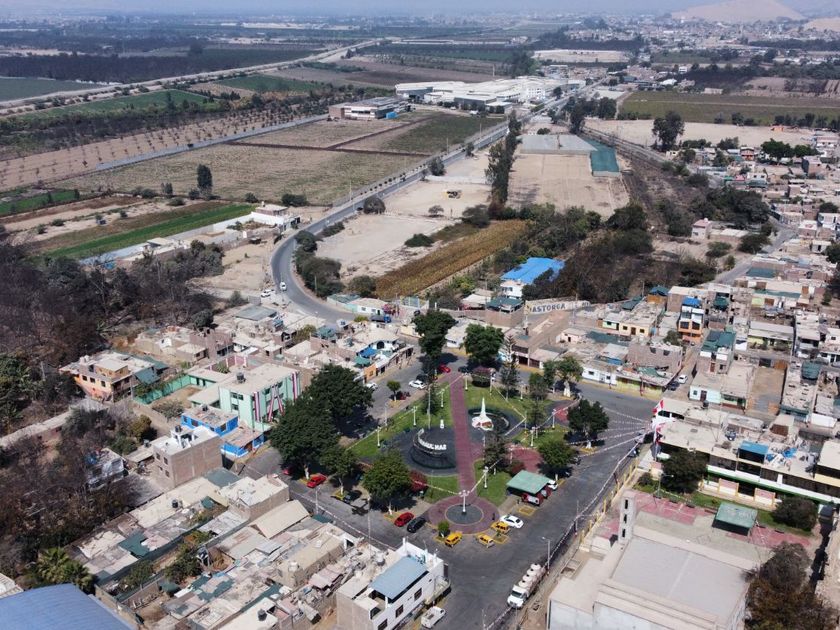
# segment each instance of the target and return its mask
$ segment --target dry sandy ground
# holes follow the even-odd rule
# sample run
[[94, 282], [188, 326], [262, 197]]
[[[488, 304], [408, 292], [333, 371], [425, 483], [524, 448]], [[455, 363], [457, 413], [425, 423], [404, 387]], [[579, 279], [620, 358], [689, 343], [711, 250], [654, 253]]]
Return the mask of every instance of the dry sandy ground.
[[[807, 142], [811, 135], [810, 131], [806, 129], [795, 131], [771, 131], [770, 127], [749, 127], [730, 125], [721, 125], [710, 123], [685, 123], [685, 131], [681, 139], [686, 140], [694, 140], [705, 139], [713, 143], [717, 143], [724, 138], [737, 137], [742, 145], [757, 146], [771, 138], [794, 145]], [[586, 125], [594, 129], [609, 133], [617, 133], [620, 138], [639, 144], [648, 146], [653, 142], [652, 127], [652, 121], [648, 120], [624, 121], [617, 120], [613, 121], [594, 119], [587, 119]]]
[[[34, 184], [40, 181], [53, 181], [84, 173], [92, 173], [101, 164], [210, 139], [223, 137], [239, 131], [267, 126], [275, 123], [267, 114], [248, 112], [243, 114], [233, 113], [224, 117], [184, 126], [131, 135], [70, 148], [0, 161], [0, 191]], [[157, 189], [162, 181], [168, 181], [162, 178], [151, 187]]]
[[393, 129], [399, 129], [405, 126], [396, 120], [381, 119], [377, 120], [358, 121], [341, 119], [330, 121], [318, 121], [314, 123], [273, 132], [245, 140], [245, 142], [255, 142], [267, 144], [287, 145], [299, 145], [325, 147], [363, 137], [375, 132]]
[[531, 203], [552, 203], [559, 211], [576, 205], [597, 212], [604, 217], [609, 217], [614, 209], [627, 204], [629, 197], [621, 178], [595, 177], [591, 174], [590, 160], [588, 156], [552, 155], [519, 155], [514, 164], [511, 180], [510, 199], [512, 204], [520, 207]]
[[224, 257], [224, 270], [221, 275], [202, 278], [199, 283], [201, 286], [232, 291], [237, 290], [245, 296], [259, 291], [271, 283], [271, 274], [269, 264], [269, 258], [275, 247], [269, 239], [258, 245], [250, 244], [245, 244], [226, 250]]

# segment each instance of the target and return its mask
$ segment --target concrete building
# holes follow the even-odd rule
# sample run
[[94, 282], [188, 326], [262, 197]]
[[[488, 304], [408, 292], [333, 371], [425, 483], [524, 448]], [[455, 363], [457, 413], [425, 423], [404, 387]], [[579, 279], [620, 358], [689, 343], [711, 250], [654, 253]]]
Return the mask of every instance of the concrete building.
[[219, 408], [225, 411], [238, 413], [239, 424], [262, 433], [269, 429], [271, 420], [275, 414], [282, 414], [287, 401], [295, 401], [300, 394], [301, 388], [299, 373], [288, 367], [272, 364], [264, 364], [248, 371], [238, 371], [233, 379], [218, 384]]
[[531, 285], [536, 279], [545, 274], [549, 274], [552, 279], [558, 275], [564, 266], [564, 262], [549, 258], [531, 257], [517, 267], [503, 274], [501, 284], [499, 288], [500, 292], [504, 297], [520, 299], [524, 296], [522, 292], [525, 286]]
[[154, 456], [154, 470], [167, 487], [174, 488], [221, 466], [221, 438], [208, 428], [201, 426], [190, 428], [179, 425], [173, 428], [169, 436], [163, 436], [150, 443]]
[[329, 106], [329, 117], [338, 119], [371, 120], [395, 117], [397, 114], [406, 110], [406, 103], [401, 99], [390, 97], [378, 97], [356, 102], [333, 105]]
[[419, 607], [434, 602], [448, 586], [448, 571], [446, 565], [435, 555], [404, 541], [397, 551], [397, 558], [372, 580], [365, 576], [354, 578], [345, 583], [336, 593], [337, 627], [343, 630], [386, 630], [397, 627], [410, 618]]
[[437, 104], [451, 104], [464, 109], [481, 110], [499, 108], [504, 109], [515, 103], [542, 102], [551, 96], [554, 89], [568, 84], [568, 80], [555, 78], [531, 76], [524, 76], [510, 79], [500, 79], [476, 83], [467, 83], [460, 81], [434, 81], [397, 84], [395, 88], [396, 95], [400, 98], [413, 101]]
[[221, 453], [230, 459], [236, 459], [245, 456], [260, 447], [265, 442], [265, 434], [240, 425], [237, 413], [229, 412], [207, 405], [200, 405], [181, 413], [181, 424], [188, 428], [202, 426], [222, 437]]
[[160, 371], [166, 367], [158, 363], [111, 351], [106, 351], [93, 356], [83, 356], [77, 361], [61, 368], [61, 372], [72, 376], [75, 382], [85, 393], [88, 397], [101, 401], [114, 401], [132, 394], [133, 388], [141, 384], [150, 385], [158, 380]]
[[242, 477], [235, 482], [219, 489], [219, 495], [222, 499], [221, 503], [228, 505], [229, 509], [246, 520], [257, 519], [273, 509], [289, 501], [289, 486], [276, 475], [261, 477], [255, 480], [248, 477]]
[[755, 560], [636, 525], [632, 492], [622, 496], [622, 523], [617, 543], [598, 537], [576, 554], [549, 597], [545, 626], [550, 630], [615, 630], [631, 628], [686, 630], [690, 628], [724, 629], [733, 630], [742, 627], [745, 613], [746, 573], [757, 565]]

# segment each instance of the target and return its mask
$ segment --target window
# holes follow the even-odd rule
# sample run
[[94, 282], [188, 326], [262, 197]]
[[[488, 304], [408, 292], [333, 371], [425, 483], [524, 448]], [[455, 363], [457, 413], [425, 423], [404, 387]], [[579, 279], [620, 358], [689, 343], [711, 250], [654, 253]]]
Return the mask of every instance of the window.
[[404, 606], [402, 605], [401, 605], [396, 609], [395, 614], [398, 618], [399, 617], [403, 614], [404, 610]]
[[170, 477], [170, 472], [169, 470], [165, 470], [165, 475], [166, 477]]
[[384, 620], [378, 627], [377, 630], [384, 630], [387, 628], [388, 624], [388, 620]]
[[419, 600], [422, 596], [422, 589], [418, 589], [415, 593], [414, 595], [414, 599], [417, 600]]

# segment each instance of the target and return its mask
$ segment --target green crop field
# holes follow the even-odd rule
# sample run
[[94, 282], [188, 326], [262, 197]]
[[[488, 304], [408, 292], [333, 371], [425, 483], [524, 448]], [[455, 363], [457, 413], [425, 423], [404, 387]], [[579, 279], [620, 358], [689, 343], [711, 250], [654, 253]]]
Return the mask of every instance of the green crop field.
[[261, 93], [270, 92], [280, 92], [307, 93], [311, 90], [316, 90], [323, 86], [313, 82], [302, 81], [280, 77], [261, 74], [247, 76], [221, 80], [215, 83], [220, 85], [236, 89], [243, 89]]
[[39, 78], [7, 77], [1, 77], [0, 82], [0, 101], [23, 99], [58, 92], [65, 92], [95, 88], [100, 86], [100, 84]]
[[776, 115], [790, 115], [798, 118], [812, 112], [816, 117], [825, 116], [830, 119], [840, 116], [840, 105], [825, 99], [744, 96], [738, 95], [718, 95], [670, 92], [639, 92], [631, 95], [621, 106], [622, 113], [652, 118], [662, 116], [669, 111], [677, 111], [686, 122], [714, 123], [721, 116], [724, 123], [731, 123], [732, 113], [740, 113], [745, 119], [752, 118], [757, 125], [772, 125]]
[[155, 106], [162, 109], [167, 106], [167, 95], [170, 95], [175, 106], [179, 108], [184, 100], [200, 104], [207, 102], [207, 97], [179, 90], [160, 90], [162, 91], [151, 92], [124, 97], [114, 98], [71, 105], [63, 107], [51, 108], [37, 111], [23, 115], [21, 118], [50, 117], [58, 117], [70, 114], [102, 114], [122, 111], [130, 109], [143, 110]]
[[197, 204], [183, 209], [137, 217], [132, 219], [116, 220], [108, 225], [74, 232], [44, 241], [39, 246], [39, 253], [47, 253], [52, 257], [84, 258], [98, 255], [144, 242], [152, 238], [169, 236], [247, 214], [252, 210], [253, 206], [248, 204], [237, 204], [215, 207], [210, 204]]
[[43, 193], [32, 196], [0, 202], [0, 217], [39, 209], [51, 205], [56, 205], [66, 203], [73, 201], [77, 198], [77, 192], [74, 190], [57, 190], [46, 193]]
[[503, 119], [495, 118], [481, 118], [474, 116], [468, 116], [440, 113], [430, 117], [428, 121], [423, 121], [406, 132], [390, 139], [382, 148], [386, 149], [431, 154], [446, 150], [447, 146], [452, 147], [461, 143], [468, 137], [478, 132], [482, 129], [487, 129], [500, 123]]

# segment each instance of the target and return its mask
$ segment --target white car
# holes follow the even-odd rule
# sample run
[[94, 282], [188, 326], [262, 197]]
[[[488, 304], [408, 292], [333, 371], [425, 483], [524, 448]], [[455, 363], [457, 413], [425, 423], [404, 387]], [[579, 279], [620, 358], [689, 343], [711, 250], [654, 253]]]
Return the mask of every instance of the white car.
[[498, 520], [504, 523], [513, 528], [517, 529], [522, 528], [524, 524], [523, 520], [513, 515], [508, 514], [503, 516]]
[[420, 624], [424, 628], [431, 628], [441, 620], [445, 615], [445, 609], [435, 606], [426, 611], [421, 618]]
[[369, 390], [374, 391], [378, 388], [378, 384], [375, 382], [369, 382], [365, 385]]
[[262, 298], [267, 298], [271, 297], [272, 293], [272, 289], [265, 289], [261, 291], [260, 296]]
[[555, 481], [551, 480], [546, 485], [552, 492], [556, 491], [558, 487], [557, 483]]
[[413, 380], [408, 383], [409, 386], [416, 389], [420, 390], [424, 390], [426, 388], [426, 384], [423, 382], [419, 380]]
[[287, 286], [285, 282], [280, 282], [279, 285], [279, 287], [281, 291], [285, 291], [287, 290]]
[[687, 375], [685, 374], [680, 374], [677, 378], [677, 382], [680, 384], [685, 384], [687, 381]]

